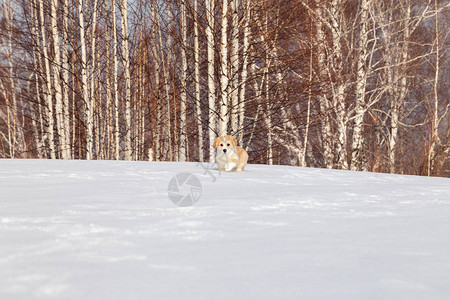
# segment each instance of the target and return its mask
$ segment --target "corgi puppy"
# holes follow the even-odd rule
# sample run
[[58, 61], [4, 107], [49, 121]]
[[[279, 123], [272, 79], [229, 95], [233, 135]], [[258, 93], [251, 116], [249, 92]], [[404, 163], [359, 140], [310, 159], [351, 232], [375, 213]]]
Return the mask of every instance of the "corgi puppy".
[[221, 136], [214, 141], [213, 148], [217, 149], [216, 156], [216, 162], [218, 166], [219, 171], [234, 171], [238, 172], [243, 171], [247, 163], [248, 158], [248, 154], [241, 146], [237, 146], [237, 142], [235, 138], [230, 136]]

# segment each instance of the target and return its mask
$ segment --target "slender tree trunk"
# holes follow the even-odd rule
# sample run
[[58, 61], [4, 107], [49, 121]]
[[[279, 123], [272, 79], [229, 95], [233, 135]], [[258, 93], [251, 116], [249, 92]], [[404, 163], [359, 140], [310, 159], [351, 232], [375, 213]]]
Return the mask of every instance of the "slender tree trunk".
[[[12, 138], [12, 131], [10, 105], [9, 94], [8, 96], [7, 90], [4, 85], [2, 81], [0, 79], [0, 88], [4, 98], [5, 98], [6, 102], [6, 116], [5, 118], [7, 127], [8, 135], [6, 142], [8, 143], [9, 154], [9, 158], [14, 158], [14, 149], [13, 151], [14, 146]], [[4, 112], [0, 110], [0, 114]]]
[[221, 69], [220, 67], [221, 74], [220, 78], [221, 96], [219, 124], [219, 135], [222, 136], [227, 134], [228, 117], [228, 87], [229, 83], [228, 66], [228, 38], [227, 34], [228, 30], [228, 0], [222, 0], [221, 32], [221, 48], [220, 55]]
[[92, 101], [89, 97], [89, 91], [87, 69], [87, 59], [86, 40], [86, 36], [84, 20], [84, 15], [83, 0], [78, 0], [78, 12], [79, 16], [80, 36], [81, 58], [81, 74], [82, 94], [82, 98], [85, 104], [86, 139], [86, 159], [90, 160], [94, 158], [93, 147], [93, 112]]
[[[272, 124], [271, 107], [269, 102], [270, 100], [266, 97], [265, 101], [266, 107], [265, 112], [264, 110], [265, 116], [265, 120], [267, 131], [267, 155], [268, 163], [269, 165], [273, 165], [273, 133]], [[266, 73], [266, 79], [264, 79], [266, 82], [265, 87], [266, 91], [265, 92], [267, 96], [268, 94], [268, 84], [267, 79], [268, 75]]]
[[337, 146], [336, 150], [338, 167], [342, 169], [348, 169], [347, 154], [347, 111], [345, 105], [344, 90], [344, 86], [342, 82], [337, 88], [337, 92], [335, 104], [337, 124]]
[[[81, 129], [81, 126], [75, 126], [79, 121], [77, 117], [78, 116], [78, 112], [76, 108], [76, 94], [75, 89], [80, 90], [80, 82], [74, 71], [72, 73], [72, 80], [74, 87], [72, 90], [72, 98], [71, 96], [72, 102], [72, 125], [71, 123], [72, 129], [72, 157], [75, 158], [76, 156], [76, 150], [75, 148], [77, 140], [77, 135]], [[73, 70], [76, 70], [76, 54], [73, 50], [71, 60], [72, 61], [71, 66]], [[80, 152], [81, 150], [81, 138], [79, 135], [78, 142], [78, 155], [77, 153], [78, 159], [82, 157]], [[71, 26], [72, 32], [74, 27], [74, 21], [72, 21]]]
[[154, 0], [153, 0], [151, 6], [152, 28], [152, 38], [154, 42], [152, 44], [153, 64], [154, 62], [155, 76], [154, 74], [156, 90], [155, 91], [156, 95], [155, 108], [156, 112], [155, 131], [155, 139], [154, 143], [155, 147], [155, 151], [154, 155], [157, 162], [161, 157], [161, 148], [160, 144], [161, 138], [160, 139], [161, 117], [161, 109], [162, 111], [161, 103], [162, 99], [160, 93], [160, 69], [161, 67], [159, 54], [156, 41], [158, 40], [157, 33], [156, 18], [160, 17], [156, 13], [155, 5], [157, 5]]
[[[7, 121], [8, 139], [7, 141], [9, 145], [9, 158], [15, 158], [16, 136], [15, 130], [16, 126], [15, 110], [16, 106], [15, 93], [15, 83], [14, 79], [12, 59], [13, 59], [12, 38], [12, 14], [11, 1], [7, 1], [9, 2], [3, 4], [4, 12], [4, 16], [6, 17], [8, 26], [7, 33], [7, 42], [8, 56], [6, 60], [8, 64], [8, 75], [10, 83], [10, 92], [7, 94], [6, 89], [2, 87], [5, 92], [6, 105], [7, 111]], [[11, 114], [11, 107], [10, 98], [11, 96], [13, 107], [13, 111]]]
[[39, 42], [38, 25], [37, 14], [34, 0], [30, 0], [30, 13], [31, 13], [33, 44], [32, 51], [34, 67], [34, 75], [36, 94], [36, 104], [34, 109], [35, 113], [32, 119], [35, 130], [35, 138], [37, 157], [40, 158], [46, 158], [45, 152], [45, 146], [44, 142], [45, 134], [43, 124], [44, 124], [43, 119], [41, 103], [41, 92], [40, 79], [39, 74], [43, 74], [43, 70], [40, 57], [38, 46]]
[[230, 78], [232, 83], [231, 86], [231, 127], [233, 135], [237, 135], [238, 130], [239, 126], [238, 120], [239, 90], [239, 78], [238, 74], [239, 66], [239, 40], [238, 5], [238, 0], [231, 0], [232, 22], [232, 44], [230, 56], [231, 70]]
[[194, 0], [194, 61], [195, 93], [196, 113], [198, 136], [198, 149], [199, 161], [203, 162], [204, 158], [203, 143], [203, 139], [202, 116], [201, 107], [200, 84], [200, 72], [199, 49], [199, 43], [198, 20], [198, 0]]
[[44, 57], [45, 72], [46, 78], [46, 89], [47, 119], [47, 131], [49, 135], [49, 140], [50, 156], [52, 159], [56, 159], [56, 144], [54, 128], [54, 116], [52, 94], [51, 78], [50, 67], [50, 60], [48, 54], [48, 47], [46, 33], [45, 28], [45, 24], [43, 4], [43, 0], [39, 0], [39, 9], [41, 28], [41, 45], [42, 53]]
[[54, 59], [54, 63], [52, 64], [53, 70], [53, 78], [55, 90], [55, 110], [56, 114], [57, 126], [59, 138], [58, 138], [60, 146], [60, 157], [63, 159], [70, 159], [70, 145], [66, 144], [67, 139], [66, 134], [67, 130], [64, 126], [64, 120], [63, 107], [64, 105], [62, 95], [61, 72], [61, 56], [58, 30], [57, 21], [59, 19], [58, 12], [58, 0], [51, 0], [51, 22]]
[[62, 105], [63, 127], [64, 131], [63, 138], [63, 143], [66, 153], [66, 158], [72, 158], [72, 149], [70, 141], [70, 123], [69, 100], [69, 68], [70, 57], [68, 47], [68, 31], [69, 5], [68, 0], [64, 0], [63, 7], [63, 17], [62, 42], [63, 68], [62, 72], [64, 88], [62, 98]]
[[[396, 86], [396, 91], [392, 91], [391, 94], [396, 96], [392, 97], [391, 95], [391, 112], [390, 110], [391, 118], [391, 132], [389, 142], [389, 165], [390, 173], [396, 173], [397, 161], [396, 154], [397, 146], [398, 132], [400, 125], [400, 110], [407, 93], [407, 74], [404, 70], [402, 73], [399, 69], [405, 69], [404, 65], [394, 68], [395, 77], [394, 81], [400, 84], [390, 85], [391, 87]], [[405, 1], [405, 15], [403, 18], [403, 38], [400, 56], [400, 64], [405, 65], [408, 59], [409, 46], [411, 13], [411, 5], [409, 1]], [[393, 70], [387, 70], [390, 74]]]
[[114, 155], [116, 160], [120, 160], [120, 129], [119, 125], [120, 113], [119, 115], [120, 109], [120, 105], [118, 91], [118, 53], [117, 49], [118, 49], [117, 35], [116, 12], [116, 0], [112, 0], [112, 11], [113, 43], [113, 63], [114, 67], [113, 76], [113, 84], [114, 92], [113, 96], [114, 100], [114, 113], [115, 117], [114, 118], [115, 122], [114, 139], [115, 143], [114, 150]]
[[182, 41], [181, 52], [182, 68], [182, 72], [181, 85], [182, 83], [181, 92], [180, 115], [180, 140], [179, 157], [179, 161], [186, 161], [187, 154], [186, 141], [186, 116], [187, 94], [187, 83], [186, 79], [187, 75], [187, 60], [186, 56], [187, 38], [186, 12], [186, 7], [185, 0], [182, 0], [181, 5], [181, 25]]
[[[113, 99], [113, 93], [112, 82], [113, 72], [110, 63], [112, 59], [111, 56], [111, 46], [112, 36], [111, 31], [107, 31], [105, 36], [106, 42], [106, 60], [108, 63], [107, 67], [106, 84], [106, 107], [105, 109], [106, 113], [105, 136], [105, 143], [107, 148], [105, 155], [108, 159], [112, 159], [113, 153], [112, 155], [113, 144], [112, 146], [113, 136], [113, 106], [114, 108]], [[108, 0], [106, 0], [105, 4], [105, 8], [108, 13], [110, 9]], [[110, 16], [109, 14], [105, 14], [104, 19], [106, 25]], [[110, 30], [110, 28], [107, 29]]]
[[[262, 80], [265, 82], [264, 87], [265, 91], [264, 92], [266, 108], [265, 111], [265, 119], [267, 130], [267, 145], [268, 157], [267, 157], [269, 165], [273, 165], [273, 132], [272, 123], [271, 100], [269, 87], [270, 83], [269, 76], [269, 71], [272, 59], [277, 57], [276, 43], [273, 43], [273, 50], [271, 51], [273, 58], [269, 57], [269, 50], [266, 50], [265, 63], [265, 68], [263, 72], [263, 76]], [[268, 17], [269, 19], [268, 13], [266, 13], [265, 20], [265, 32], [268, 33]], [[267, 41], [263, 35], [263, 39], [267, 44]]]
[[[255, 115], [252, 120], [253, 126], [251, 132], [250, 130], [248, 141], [245, 150], [248, 151], [249, 146], [254, 136], [256, 128], [258, 124], [258, 120], [260, 112], [262, 109], [262, 85], [264, 81], [262, 76], [261, 85], [258, 85], [258, 83], [255, 79], [253, 82], [253, 89], [255, 94], [255, 98], [258, 104], [257, 107]], [[253, 63], [251, 66], [253, 73], [257, 73], [256, 72], [257, 67]]]
[[208, 93], [209, 115], [208, 127], [209, 129], [209, 139], [211, 146], [209, 152], [209, 161], [214, 163], [215, 157], [215, 153], [212, 144], [216, 137], [214, 130], [216, 126], [215, 107], [215, 87], [214, 64], [214, 38], [213, 34], [214, 26], [214, 8], [215, 8], [213, 0], [206, 0], [206, 4], [207, 24], [206, 28], [207, 48], [208, 70]]
[[125, 80], [125, 110], [126, 132], [125, 144], [124, 159], [127, 160], [132, 160], [132, 143], [131, 110], [131, 88], [130, 65], [130, 56], [128, 44], [128, 11], [127, 9], [128, 5], [127, 0], [122, 0], [121, 5], [121, 16], [122, 34], [123, 38], [122, 43], [122, 48], [123, 64]]
[[427, 166], [427, 176], [431, 176], [433, 174], [435, 162], [436, 152], [436, 147], [440, 142], [438, 131], [439, 127], [439, 94], [438, 89], [441, 64], [440, 59], [440, 46], [441, 48], [440, 39], [439, 24], [438, 11], [438, 7], [437, 0], [434, 1], [435, 11], [435, 37], [434, 44], [436, 48], [435, 53], [436, 57], [434, 69], [435, 70], [433, 86], [433, 106], [431, 127], [430, 144], [428, 153]]
[[91, 108], [91, 112], [90, 114], [93, 125], [92, 137], [92, 141], [93, 153], [95, 152], [97, 160], [101, 154], [99, 141], [100, 135], [100, 126], [95, 126], [96, 120], [98, 120], [98, 107], [95, 94], [96, 90], [95, 80], [97, 59], [97, 40], [96, 36], [97, 24], [98, 0], [94, 0], [93, 5], [92, 25], [90, 38], [91, 42], [91, 64], [89, 72], [90, 79], [89, 90], [89, 104]]
[[[322, 93], [319, 97], [319, 105], [321, 116], [321, 135], [323, 154], [324, 164], [326, 168], [332, 168], [333, 166], [332, 135], [330, 120], [330, 105], [329, 105], [326, 93], [328, 88], [324, 82], [326, 82], [326, 75], [325, 73], [327, 69], [325, 58], [325, 50], [326, 44], [325, 33], [322, 28], [324, 17], [323, 8], [319, 8], [317, 11], [318, 15], [318, 19], [316, 39], [317, 43], [318, 53], [317, 63], [318, 67], [318, 76], [321, 83], [321, 89]], [[320, 5], [319, 0], [315, 1]]]
[[336, 134], [337, 138], [335, 151], [337, 166], [342, 169], [348, 169], [347, 156], [347, 112], [345, 100], [345, 83], [341, 75], [344, 72], [343, 61], [342, 41], [345, 30], [341, 27], [344, 26], [339, 21], [342, 17], [342, 0], [334, 0], [331, 5], [330, 10], [330, 20], [332, 37], [333, 53], [333, 58], [329, 60], [333, 70], [336, 74], [338, 74], [334, 88], [331, 89], [332, 92], [333, 106], [335, 112], [336, 122]]
[[365, 111], [365, 105], [366, 83], [367, 76], [366, 59], [367, 52], [369, 7], [371, 0], [361, 0], [361, 18], [360, 22], [361, 24], [360, 35], [358, 43], [357, 70], [356, 86], [355, 113], [353, 132], [352, 149], [352, 155], [351, 170], [367, 170], [366, 159], [363, 153], [363, 123]]
[[[140, 35], [139, 40], [139, 62], [138, 81], [139, 85], [138, 90], [138, 99], [137, 104], [135, 110], [138, 115], [138, 136], [136, 139], [137, 143], [136, 148], [135, 160], [145, 160], [145, 111], [146, 107], [145, 102], [145, 96], [146, 92], [144, 75], [145, 77], [144, 68], [146, 63], [147, 55], [147, 48], [145, 47], [144, 36], [144, 32], [147, 25], [147, 21], [143, 21], [139, 26], [139, 31]], [[139, 9], [140, 19], [144, 20], [143, 9], [143, 5], [142, 0], [140, 0]]]
[[105, 120], [102, 116], [102, 100], [100, 86], [100, 66], [99, 51], [94, 51], [92, 59], [96, 61], [96, 65], [93, 65], [92, 74], [93, 81], [91, 87], [91, 91], [94, 91], [92, 99], [93, 103], [94, 111], [95, 128], [94, 126], [95, 134], [95, 145], [96, 159], [104, 159], [104, 152], [103, 154], [104, 144], [100, 141], [102, 141], [103, 131], [103, 124]]
[[[162, 32], [159, 17], [160, 17], [159, 8], [159, 1], [157, 0], [156, 4], [157, 8], [157, 19], [156, 23], [158, 30], [159, 44], [160, 56], [162, 64], [161, 65], [163, 72], [164, 81], [165, 101], [165, 114], [164, 135], [163, 133], [164, 141], [164, 145], [163, 153], [165, 159], [171, 161], [173, 157], [172, 144], [172, 137], [171, 114], [170, 93], [169, 70], [168, 70], [171, 59], [166, 57], [163, 50]], [[166, 42], [167, 48], [171, 48], [171, 41], [170, 35]], [[171, 56], [170, 50], [168, 56]]]
[[310, 20], [310, 45], [309, 68], [309, 75], [308, 80], [309, 84], [308, 91], [307, 116], [306, 121], [304, 138], [302, 151], [302, 155], [301, 166], [305, 167], [306, 165], [306, 154], [308, 142], [308, 138], [310, 122], [311, 103], [312, 99], [312, 93], [313, 71], [313, 44], [314, 46], [313, 39], [314, 38], [313, 31], [313, 16], [311, 13]]
[[245, 94], [248, 72], [248, 68], [249, 46], [249, 42], [251, 31], [250, 25], [251, 9], [251, 0], [246, 0], [245, 17], [245, 24], [243, 30], [244, 30], [243, 37], [243, 55], [242, 68], [240, 89], [239, 104], [239, 123], [238, 127], [240, 131], [239, 138], [239, 144], [243, 145], [244, 130], [245, 122]]

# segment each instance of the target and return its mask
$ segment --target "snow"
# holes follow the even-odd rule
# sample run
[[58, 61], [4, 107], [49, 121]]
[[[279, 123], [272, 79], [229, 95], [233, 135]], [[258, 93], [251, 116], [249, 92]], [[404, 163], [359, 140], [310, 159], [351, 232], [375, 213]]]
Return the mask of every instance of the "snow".
[[[207, 164], [187, 163], [96, 161], [0, 160], [0, 299], [322, 299], [449, 299], [450, 287], [450, 179], [278, 166], [249, 165], [243, 173], [219, 173]], [[201, 181], [202, 189], [198, 201], [192, 207], [177, 207], [168, 197], [168, 184], [177, 173], [191, 173]], [[190, 190], [183, 186], [179, 193], [186, 193]]]

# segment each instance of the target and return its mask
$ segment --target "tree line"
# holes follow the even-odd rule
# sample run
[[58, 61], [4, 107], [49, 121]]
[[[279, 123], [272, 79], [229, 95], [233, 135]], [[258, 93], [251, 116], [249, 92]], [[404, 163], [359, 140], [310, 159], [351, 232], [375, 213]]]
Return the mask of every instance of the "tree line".
[[169, 161], [213, 161], [215, 152], [211, 145], [216, 136], [232, 134], [249, 153], [251, 163], [278, 164], [420, 175], [449, 176], [449, 13], [450, 3], [439, 0], [150, 0], [0, 0], [0, 158], [99, 159]]

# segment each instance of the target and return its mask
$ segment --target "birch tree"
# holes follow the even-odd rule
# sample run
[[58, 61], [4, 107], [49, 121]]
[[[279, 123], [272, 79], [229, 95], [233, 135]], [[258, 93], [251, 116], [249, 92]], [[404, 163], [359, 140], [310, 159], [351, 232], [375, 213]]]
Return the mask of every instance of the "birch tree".
[[161, 67], [159, 53], [157, 46], [158, 44], [154, 41], [157, 41], [158, 32], [157, 27], [157, 19], [156, 10], [155, 6], [157, 5], [156, 1], [154, 0], [151, 4], [152, 32], [152, 37], [154, 42], [151, 44], [154, 66], [155, 74], [154, 78], [155, 84], [155, 95], [156, 101], [155, 105], [156, 115], [155, 113], [156, 118], [155, 123], [156, 127], [154, 141], [155, 139], [155, 159], [158, 160], [161, 158], [161, 148], [160, 144], [161, 138], [160, 139], [161, 115], [162, 110], [161, 105], [160, 82], [160, 69]]
[[181, 91], [180, 116], [180, 138], [179, 157], [179, 161], [186, 161], [187, 154], [186, 143], [186, 116], [187, 94], [187, 80], [186, 82], [187, 74], [187, 60], [186, 56], [187, 40], [186, 10], [186, 5], [184, 0], [182, 0], [181, 5], [181, 32], [182, 38], [181, 51], [182, 71], [181, 86], [182, 84]]
[[[448, 62], [448, 56], [445, 55], [444, 41], [448, 38], [450, 31], [447, 26], [440, 24], [440, 17], [441, 11], [437, 0], [434, 0], [434, 35], [433, 40], [434, 56], [434, 62], [433, 66], [434, 72], [434, 77], [432, 83], [432, 92], [431, 101], [432, 105], [431, 118], [431, 126], [427, 159], [426, 175], [430, 176], [437, 173], [438, 166], [444, 162], [448, 157], [450, 146], [450, 140], [448, 132], [444, 130], [443, 136], [444, 140], [441, 139], [440, 134], [440, 130], [443, 124], [447, 123], [447, 130], [448, 128], [448, 117], [450, 105], [448, 99], [442, 103], [439, 94], [440, 79], [442, 69]], [[438, 155], [442, 157], [440, 162]]]
[[231, 126], [232, 134], [236, 136], [238, 129], [239, 125], [238, 121], [239, 113], [238, 115], [239, 109], [238, 105], [239, 103], [239, 73], [238, 75], [239, 67], [239, 26], [238, 6], [239, 8], [238, 0], [231, 0], [231, 25], [232, 32], [231, 37], [231, 41], [230, 62], [231, 66], [230, 75], [231, 83], [230, 87], [231, 91], [230, 95], [231, 101], [231, 108], [230, 112], [231, 116]]
[[317, 9], [318, 21], [316, 31], [318, 54], [317, 60], [318, 76], [320, 83], [320, 88], [322, 92], [319, 96], [319, 104], [320, 112], [322, 116], [321, 121], [321, 136], [324, 164], [326, 168], [332, 168], [333, 164], [332, 135], [331, 131], [330, 108], [326, 93], [328, 88], [324, 83], [327, 82], [326, 75], [327, 65], [326, 67], [325, 52], [326, 42], [325, 33], [323, 29], [327, 22], [326, 23], [325, 9], [320, 6], [320, 0], [316, 0], [316, 4], [320, 7]]
[[215, 130], [216, 126], [215, 105], [216, 100], [215, 95], [215, 87], [214, 64], [214, 38], [213, 34], [214, 26], [214, 14], [215, 6], [213, 0], [205, 0], [206, 6], [206, 11], [207, 23], [205, 31], [206, 31], [207, 47], [207, 59], [208, 69], [207, 73], [208, 79], [208, 104], [209, 114], [208, 127], [209, 139], [211, 146], [209, 152], [209, 161], [214, 162], [215, 158], [215, 154], [212, 145], [216, 137]]
[[228, 59], [228, 0], [222, 0], [221, 30], [220, 58], [220, 86], [221, 94], [220, 101], [219, 130], [219, 135], [222, 136], [227, 134], [227, 128], [229, 115], [228, 112], [228, 104], [229, 100], [228, 93], [229, 88]]
[[347, 128], [348, 116], [345, 98], [345, 92], [346, 86], [345, 77], [343, 52], [342, 45], [346, 30], [344, 21], [339, 21], [345, 19], [342, 10], [343, 3], [339, 0], [333, 0], [333, 1], [329, 10], [330, 14], [329, 18], [331, 27], [331, 31], [333, 50], [332, 59], [330, 59], [330, 67], [333, 71], [332, 76], [336, 78], [331, 88], [332, 105], [335, 113], [336, 141], [336, 147], [335, 154], [338, 168], [343, 169], [348, 169], [347, 156]]
[[35, 112], [32, 118], [33, 125], [35, 132], [35, 141], [37, 150], [37, 154], [38, 158], [45, 158], [47, 157], [45, 149], [45, 135], [44, 122], [41, 101], [41, 82], [39, 74], [43, 74], [42, 61], [41, 56], [39, 52], [39, 37], [38, 30], [39, 32], [38, 24], [36, 4], [34, 0], [30, 0], [29, 6], [31, 15], [31, 32], [33, 39], [32, 46], [32, 50], [34, 70], [35, 89], [36, 97], [37, 102], [34, 109]]
[[[3, 13], [6, 18], [7, 26], [7, 52], [8, 74], [10, 86], [10, 92], [8, 93], [5, 92], [4, 95], [6, 102], [6, 107], [7, 111], [6, 116], [8, 137], [7, 140], [9, 147], [9, 154], [10, 158], [15, 158], [16, 136], [16, 115], [17, 107], [15, 89], [15, 83], [14, 79], [12, 59], [13, 59], [12, 36], [12, 18], [13, 20], [12, 12], [11, 1], [6, 2], [8, 3], [3, 3]], [[7, 91], [3, 85], [2, 90]]]
[[119, 115], [120, 107], [118, 91], [118, 45], [116, 17], [116, 0], [112, 0], [111, 6], [112, 8], [112, 38], [113, 46], [112, 44], [113, 52], [113, 88], [114, 110], [114, 122], [115, 120], [114, 129], [114, 158], [119, 161], [120, 157], [120, 138]]
[[202, 113], [201, 107], [200, 84], [200, 77], [199, 44], [199, 31], [198, 29], [199, 25], [199, 21], [198, 0], [194, 0], [194, 8], [193, 12], [194, 16], [194, 69], [195, 93], [195, 100], [196, 114], [198, 137], [198, 151], [199, 161], [203, 162], [204, 159], [203, 142]]
[[128, 4], [127, 0], [122, 0], [120, 8], [121, 17], [122, 35], [122, 51], [125, 87], [125, 114], [126, 132], [125, 139], [124, 160], [132, 160], [132, 142], [131, 109], [131, 88], [130, 65], [130, 56], [128, 44]]
[[241, 80], [240, 84], [239, 103], [239, 122], [238, 127], [240, 131], [238, 139], [239, 144], [243, 145], [244, 129], [245, 108], [245, 98], [247, 81], [248, 73], [248, 63], [250, 43], [249, 42], [251, 35], [250, 21], [251, 17], [251, 0], [245, 0], [245, 20], [243, 30], [243, 36], [242, 65]]
[[63, 123], [62, 125], [64, 129], [62, 139], [63, 149], [65, 149], [65, 158], [72, 158], [72, 149], [70, 141], [70, 123], [69, 100], [69, 76], [70, 78], [69, 70], [70, 56], [68, 46], [69, 48], [69, 38], [68, 33], [69, 27], [68, 23], [69, 15], [69, 0], [64, 0], [63, 5], [63, 11], [62, 22], [63, 26], [62, 31], [62, 72], [63, 84], [62, 107], [62, 113]]
[[61, 150], [60, 154], [62, 159], [70, 159], [70, 145], [67, 138], [69, 134], [67, 131], [65, 119], [65, 115], [63, 113], [63, 106], [64, 108], [63, 98], [61, 76], [61, 60], [60, 39], [59, 35], [58, 30], [57, 20], [59, 19], [58, 10], [58, 0], [51, 0], [51, 17], [51, 29], [53, 45], [54, 61], [52, 64], [53, 74], [53, 78], [55, 94], [55, 109], [57, 124], [59, 138], [58, 138]]
[[367, 170], [366, 159], [363, 153], [363, 123], [365, 112], [366, 81], [367, 77], [367, 70], [366, 61], [368, 49], [367, 41], [368, 37], [369, 5], [370, 7], [371, 0], [362, 0], [360, 4], [360, 22], [361, 26], [359, 31], [358, 48], [356, 68], [356, 82], [355, 111], [352, 144], [352, 151], [351, 170]]
[[38, 0], [39, 2], [40, 29], [41, 33], [41, 46], [43, 57], [45, 69], [46, 81], [46, 94], [47, 130], [49, 137], [49, 142], [50, 156], [53, 160], [57, 158], [56, 153], [56, 142], [54, 128], [54, 113], [53, 106], [51, 78], [50, 67], [50, 59], [49, 55], [45, 25], [44, 10], [43, 4], [43, 0]]
[[81, 59], [81, 78], [82, 100], [85, 104], [86, 141], [86, 159], [90, 160], [94, 158], [93, 137], [93, 131], [94, 127], [93, 120], [93, 100], [89, 96], [87, 57], [86, 33], [85, 29], [84, 14], [83, 0], [78, 0], [79, 31], [80, 37]]

